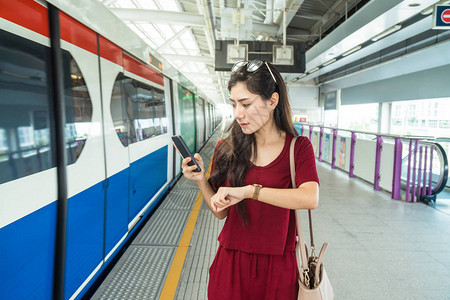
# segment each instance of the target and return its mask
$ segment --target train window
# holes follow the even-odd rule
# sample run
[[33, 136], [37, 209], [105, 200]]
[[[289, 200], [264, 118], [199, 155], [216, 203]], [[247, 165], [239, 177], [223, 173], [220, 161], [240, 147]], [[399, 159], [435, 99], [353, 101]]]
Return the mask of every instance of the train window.
[[155, 133], [157, 135], [167, 133], [168, 120], [166, 114], [166, 106], [165, 101], [164, 94], [163, 90], [155, 89], [155, 99], [154, 103], [155, 107], [155, 119], [154, 117]]
[[111, 99], [111, 112], [116, 132], [120, 140], [124, 146], [128, 146], [128, 144], [138, 142], [163, 133], [167, 133], [167, 121], [165, 109], [164, 91], [119, 74], [115, 82]]
[[85, 144], [90, 129], [92, 114], [92, 105], [87, 87], [82, 74], [77, 64], [69, 52], [63, 50], [63, 72], [65, 77], [64, 84], [64, 91], [66, 106], [66, 124], [65, 128], [67, 156], [68, 164], [72, 164], [78, 159]]
[[49, 49], [42, 45], [17, 36], [0, 29], [0, 158], [0, 184], [42, 171], [55, 166], [50, 139], [50, 102], [48, 70], [49, 60]]
[[[2, 30], [0, 30], [0, 97], [0, 184], [39, 172], [55, 166], [50, 127], [51, 122], [49, 75], [49, 48], [34, 42]], [[64, 83], [66, 102], [66, 125], [68, 157], [68, 164], [74, 163], [82, 150], [88, 132], [92, 111], [91, 102], [82, 75], [73, 59], [67, 51], [63, 51], [64, 75]]]

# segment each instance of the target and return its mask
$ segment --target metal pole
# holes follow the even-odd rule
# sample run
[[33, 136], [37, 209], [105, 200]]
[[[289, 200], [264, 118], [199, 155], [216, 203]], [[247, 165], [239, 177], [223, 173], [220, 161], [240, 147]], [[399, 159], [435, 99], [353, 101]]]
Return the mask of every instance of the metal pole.
[[424, 153], [424, 162], [423, 177], [423, 181], [421, 195], [422, 196], [426, 195], [427, 189], [426, 183], [427, 167], [427, 162], [428, 150], [428, 146], [425, 146]]
[[421, 169], [422, 162], [423, 146], [420, 146], [419, 149], [419, 159], [418, 172], [417, 187], [415, 191], [418, 200], [422, 199], [421, 198], [421, 181], [422, 167]]
[[406, 202], [409, 202], [410, 196], [410, 186], [411, 168], [411, 158], [412, 150], [411, 152], [413, 139], [410, 139], [409, 147], [408, 152], [409, 150], [408, 159], [407, 178], [406, 185]]
[[322, 156], [322, 144], [323, 132], [324, 130], [321, 126], [320, 131], [319, 146], [319, 156], [318, 158], [320, 162], [323, 161]]
[[349, 176], [351, 178], [355, 177], [354, 172], [354, 156], [355, 152], [356, 134], [353, 132], [352, 131], [351, 140], [350, 158]]
[[430, 147], [430, 166], [429, 181], [428, 194], [426, 195], [431, 196], [432, 192], [432, 170], [433, 154], [433, 147]]
[[376, 150], [375, 165], [374, 184], [374, 189], [377, 190], [381, 190], [380, 185], [380, 180], [381, 176], [380, 173], [381, 159], [381, 155], [383, 140], [381, 136], [377, 136]]
[[334, 170], [336, 167], [336, 146], [337, 134], [337, 130], [335, 129], [333, 129], [333, 137], [332, 154], [332, 163], [331, 165]]
[[57, 201], [56, 232], [55, 249], [53, 287], [53, 300], [64, 300], [65, 259], [67, 216], [67, 185], [66, 162], [67, 162], [65, 144], [65, 106], [63, 80], [63, 70], [62, 53], [60, 43], [59, 10], [49, 3], [48, 5], [51, 52], [52, 96], [52, 112], [54, 115], [53, 133], [55, 137], [55, 153], [57, 173], [58, 196]]
[[416, 202], [415, 192], [416, 190], [416, 175], [417, 169], [416, 165], [417, 161], [417, 155], [418, 141], [416, 138], [414, 145], [414, 157], [413, 166], [412, 185], [412, 191], [413, 191], [411, 200], [412, 202]]
[[400, 200], [401, 198], [401, 180], [402, 158], [402, 143], [400, 138], [395, 138], [394, 159], [393, 184], [392, 182], [392, 199], [396, 200]]

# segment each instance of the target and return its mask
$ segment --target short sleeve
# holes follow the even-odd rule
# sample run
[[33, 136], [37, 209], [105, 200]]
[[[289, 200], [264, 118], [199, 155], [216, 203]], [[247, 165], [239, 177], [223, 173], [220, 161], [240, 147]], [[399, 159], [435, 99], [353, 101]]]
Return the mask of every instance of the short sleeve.
[[315, 156], [313, 147], [310, 141], [307, 137], [299, 136], [296, 142], [295, 149], [294, 147], [295, 158], [296, 174], [295, 178], [297, 187], [306, 182], [313, 181], [319, 183], [319, 180], [316, 167]]
[[219, 146], [223, 141], [224, 140], [220, 140], [217, 144], [214, 151], [212, 160], [210, 174], [213, 174], [215, 162], [216, 162], [217, 153]]

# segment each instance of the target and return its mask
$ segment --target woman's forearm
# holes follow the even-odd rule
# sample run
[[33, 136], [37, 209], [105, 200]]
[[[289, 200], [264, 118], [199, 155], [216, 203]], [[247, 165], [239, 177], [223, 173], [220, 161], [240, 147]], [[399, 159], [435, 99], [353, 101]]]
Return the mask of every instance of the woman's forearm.
[[219, 219], [224, 219], [228, 214], [228, 209], [223, 210], [218, 212], [215, 212], [212, 207], [211, 201], [211, 197], [215, 194], [214, 190], [211, 187], [207, 179], [205, 177], [203, 180], [199, 181], [196, 182], [203, 196], [205, 202], [208, 206], [212, 213]]
[[[306, 182], [296, 189], [285, 189], [267, 188], [263, 187], [259, 192], [258, 201], [269, 204], [279, 207], [290, 209], [314, 209], [317, 207], [319, 196], [319, 190], [317, 182]], [[254, 190], [253, 186], [250, 185], [245, 187], [246, 191], [246, 198], [252, 198], [253, 196]]]

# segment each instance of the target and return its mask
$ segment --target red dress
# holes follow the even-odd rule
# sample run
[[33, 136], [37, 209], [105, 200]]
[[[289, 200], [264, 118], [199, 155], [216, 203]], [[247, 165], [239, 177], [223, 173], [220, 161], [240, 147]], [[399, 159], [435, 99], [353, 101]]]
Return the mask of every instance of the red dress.
[[[298, 287], [298, 272], [295, 254], [296, 229], [294, 211], [278, 207], [249, 199], [244, 199], [250, 223], [244, 227], [235, 206], [229, 207], [227, 219], [218, 239], [220, 245], [218, 251], [209, 271], [208, 299], [271, 299], [297, 299]], [[293, 136], [287, 132], [283, 150], [277, 158], [268, 165], [263, 167], [252, 165], [247, 172], [244, 185], [260, 184], [264, 187], [277, 188], [291, 188], [289, 157], [289, 148]], [[314, 152], [308, 137], [298, 137], [295, 147], [296, 179], [297, 186], [309, 181], [319, 182], [316, 169]]]

